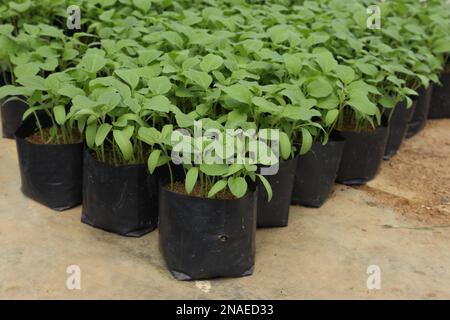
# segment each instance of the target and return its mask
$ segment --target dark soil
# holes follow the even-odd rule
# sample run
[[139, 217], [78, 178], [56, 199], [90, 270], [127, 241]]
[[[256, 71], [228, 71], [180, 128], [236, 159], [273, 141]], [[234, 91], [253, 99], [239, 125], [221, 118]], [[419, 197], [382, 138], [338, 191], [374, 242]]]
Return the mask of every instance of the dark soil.
[[[184, 195], [188, 195], [186, 192], [185, 188], [185, 184], [181, 182], [175, 182], [172, 187], [169, 183], [166, 187], [170, 191]], [[236, 198], [230, 191], [225, 189], [218, 193], [213, 197], [214, 199], [223, 200], [235, 200]], [[189, 196], [201, 198], [205, 198], [202, 194], [200, 186], [201, 185], [197, 183], [192, 192]]]
[[[75, 130], [75, 128], [72, 132], [72, 137], [71, 141], [67, 141], [67, 143], [60, 142], [55, 140], [51, 138], [50, 132], [50, 128], [45, 128], [41, 130], [43, 134], [42, 136], [40, 131], [38, 131], [26, 138], [27, 141], [36, 144], [47, 144], [51, 145], [62, 144], [74, 144], [81, 143], [83, 140], [79, 132], [79, 131]], [[58, 135], [62, 136], [61, 130], [58, 127]]]

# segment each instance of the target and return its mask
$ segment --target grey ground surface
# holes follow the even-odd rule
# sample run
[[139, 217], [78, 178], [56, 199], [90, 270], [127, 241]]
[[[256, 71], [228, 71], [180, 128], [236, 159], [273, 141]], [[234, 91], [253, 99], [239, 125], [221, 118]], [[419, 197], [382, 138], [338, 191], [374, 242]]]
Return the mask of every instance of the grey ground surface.
[[[56, 213], [26, 198], [21, 194], [15, 144], [12, 140], [0, 139], [0, 299], [36, 299], [196, 299], [292, 299], [335, 298], [392, 299], [401, 298], [424, 299], [450, 299], [450, 120], [430, 121], [425, 131], [404, 144], [399, 155], [383, 166], [379, 176], [367, 186], [355, 188], [337, 185], [329, 201], [320, 209], [291, 207], [289, 227], [281, 229], [259, 230], [257, 234], [257, 261], [254, 275], [246, 278], [193, 282], [178, 282], [171, 277], [158, 250], [158, 230], [139, 239], [125, 238], [101, 231], [80, 223], [80, 207], [61, 213]], [[66, 267], [77, 264], [81, 269], [81, 290], [67, 290], [66, 285]], [[367, 290], [367, 267], [376, 264], [381, 268], [381, 290]]]

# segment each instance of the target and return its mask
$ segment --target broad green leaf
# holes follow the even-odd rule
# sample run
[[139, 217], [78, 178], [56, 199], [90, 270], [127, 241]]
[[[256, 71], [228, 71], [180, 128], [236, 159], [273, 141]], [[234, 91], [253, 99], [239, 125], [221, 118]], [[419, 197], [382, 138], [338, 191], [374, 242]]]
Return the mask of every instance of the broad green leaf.
[[241, 84], [234, 84], [233, 86], [227, 87], [222, 88], [223, 91], [233, 99], [243, 103], [250, 104], [251, 104], [252, 100], [252, 94], [250, 90], [245, 86]]
[[133, 155], [133, 147], [131, 143], [130, 139], [127, 135], [127, 132], [124, 130], [113, 130], [113, 137], [121, 152], [125, 161], [129, 161], [132, 159]]
[[97, 124], [95, 123], [91, 123], [93, 124], [88, 125], [85, 132], [86, 142], [87, 146], [92, 149], [94, 148], [95, 140], [97, 129]]
[[209, 176], [222, 176], [228, 173], [228, 166], [224, 164], [201, 164], [200, 167], [200, 171]]
[[224, 189], [227, 185], [227, 180], [223, 179], [215, 183], [209, 191], [208, 194], [208, 198], [213, 198], [216, 194]]
[[305, 128], [301, 128], [302, 136], [302, 142], [300, 150], [300, 154], [303, 155], [307, 153], [311, 148], [313, 140], [311, 133]]
[[205, 56], [200, 64], [200, 68], [205, 72], [209, 72], [215, 70], [219, 68], [223, 65], [223, 59], [219, 56], [213, 54], [209, 54]]
[[199, 170], [198, 167], [193, 167], [189, 169], [186, 175], [185, 183], [185, 187], [187, 194], [191, 194], [193, 189], [195, 186], [197, 182]]
[[95, 138], [95, 144], [97, 147], [101, 146], [108, 135], [112, 127], [111, 125], [107, 123], [103, 123], [98, 127], [97, 132]]
[[329, 96], [333, 91], [333, 89], [329, 82], [321, 78], [319, 79], [314, 80], [308, 84], [307, 89], [308, 93], [313, 97], [317, 98], [321, 98]]
[[144, 103], [144, 109], [148, 109], [156, 111], [168, 113], [169, 112], [172, 105], [169, 99], [162, 95], [158, 95], [150, 99]]
[[86, 54], [82, 59], [79, 65], [79, 67], [89, 73], [94, 74], [100, 71], [106, 64], [106, 60], [101, 54], [95, 53], [89, 53], [91, 54]]
[[207, 89], [210, 85], [213, 79], [212, 78], [208, 73], [194, 70], [186, 70], [184, 73], [185, 76], [196, 84], [200, 86], [204, 89]]
[[53, 108], [53, 111], [56, 123], [60, 125], [63, 125], [66, 121], [66, 114], [65, 107], [62, 105], [58, 105]]
[[270, 184], [266, 178], [262, 175], [257, 174], [258, 177], [262, 183], [265, 189], [267, 194], [268, 202], [270, 202], [271, 201], [273, 197], [273, 193], [272, 188]]
[[355, 73], [353, 69], [353, 68], [346, 66], [342, 65], [338, 65], [335, 70], [336, 74], [341, 81], [346, 84], [348, 84], [352, 82], [355, 78]]
[[280, 148], [280, 152], [282, 159], [286, 160], [287, 159], [290, 157], [292, 150], [292, 148], [290, 140], [288, 136], [285, 132], [280, 131], [279, 133], [279, 137], [280, 141], [279, 142]]
[[135, 89], [137, 86], [139, 82], [139, 75], [138, 75], [136, 70], [132, 69], [128, 69], [130, 70], [115, 70], [115, 73], [124, 81], [129, 85], [130, 85], [131, 89]]
[[333, 125], [335, 122], [339, 114], [339, 110], [335, 109], [331, 110], [330, 110], [326, 113], [325, 120], [325, 126], [329, 127]]
[[139, 9], [146, 13], [150, 10], [152, 2], [149, 0], [132, 0], [133, 4]]
[[228, 178], [228, 186], [232, 194], [237, 198], [241, 198], [245, 196], [247, 192], [248, 186], [246, 181], [243, 177], [239, 177], [235, 178], [236, 177], [232, 177]]
[[324, 51], [326, 52], [321, 52], [316, 55], [316, 60], [319, 65], [324, 73], [328, 73], [334, 70], [338, 65], [337, 61], [335, 59], [331, 53], [332, 52]]
[[152, 151], [148, 159], [148, 167], [150, 174], [153, 174], [156, 168], [158, 167], [159, 161], [161, 154], [161, 150], [157, 149]]
[[168, 78], [164, 76], [160, 76], [162, 77], [151, 78], [153, 79], [148, 79], [148, 86], [151, 91], [155, 94], [163, 95], [170, 91], [172, 87], [172, 85], [169, 79], [170, 78]]
[[45, 91], [47, 90], [47, 86], [45, 84], [45, 79], [39, 76], [26, 76], [21, 78], [17, 79], [17, 82], [27, 88], [34, 90]]

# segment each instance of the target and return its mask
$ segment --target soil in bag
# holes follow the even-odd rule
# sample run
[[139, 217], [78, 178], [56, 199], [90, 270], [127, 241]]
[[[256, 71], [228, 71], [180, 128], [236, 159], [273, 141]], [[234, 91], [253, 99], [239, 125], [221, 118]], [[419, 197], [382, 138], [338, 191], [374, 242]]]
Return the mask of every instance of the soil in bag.
[[396, 154], [400, 147], [408, 129], [408, 126], [414, 112], [416, 106], [417, 100], [414, 100], [413, 105], [409, 108], [407, 108], [406, 101], [399, 103], [392, 111], [390, 119], [389, 128], [389, 133], [385, 153], [384, 160], [388, 160]]
[[9, 98], [4, 99], [0, 106], [0, 110], [2, 125], [2, 134], [3, 138], [14, 139], [16, 131], [22, 123], [23, 113], [28, 109], [28, 105], [23, 101], [24, 97], [19, 97], [21, 100], [9, 97]]
[[159, 195], [159, 241], [160, 249], [165, 259], [168, 269], [177, 280], [196, 280], [223, 277], [237, 277], [248, 276], [253, 273], [255, 258], [255, 243], [257, 196], [256, 191], [251, 191], [244, 197], [240, 199], [209, 199], [189, 196], [161, 187]]
[[297, 166], [298, 157], [287, 161], [281, 161], [279, 165], [278, 172], [274, 175], [266, 175], [265, 177], [271, 185], [273, 194], [270, 203], [268, 200], [268, 196], [262, 183], [259, 180], [258, 187], [257, 222], [257, 227], [284, 227], [288, 225], [289, 209], [291, 200], [293, 185], [295, 178], [295, 173]]
[[428, 118], [436, 119], [443, 118], [450, 118], [450, 67], [447, 67], [446, 71], [442, 75], [440, 81], [441, 81], [441, 85], [438, 84], [434, 85], [430, 105], [430, 109], [429, 113]]
[[[35, 117], [29, 116], [19, 128], [16, 133], [16, 141], [21, 179], [21, 189], [24, 195], [54, 210], [61, 211], [71, 208], [81, 203], [82, 197], [82, 165], [83, 143], [67, 144], [42, 144], [34, 142], [31, 138], [37, 129]], [[49, 118], [41, 115], [39, 116], [41, 125], [45, 128], [50, 126], [51, 122]]]
[[124, 165], [113, 165], [103, 162], [97, 161], [89, 151], [85, 149], [84, 156], [83, 202], [82, 216], [81, 221], [94, 227], [125, 236], [139, 237], [153, 231], [157, 226], [157, 182], [156, 175], [148, 175], [146, 164]]
[[334, 184], [340, 164], [345, 143], [345, 139], [341, 135], [334, 133], [330, 138], [326, 145], [316, 142], [313, 145], [310, 151], [306, 154], [299, 157], [293, 190], [291, 203], [293, 204], [316, 208], [321, 207], [328, 197]]
[[388, 135], [388, 127], [386, 123], [385, 125], [371, 131], [363, 132], [339, 131], [339, 134], [343, 136], [345, 140], [345, 145], [336, 181], [341, 184], [354, 185], [364, 184], [371, 180], [376, 176], [382, 161], [386, 147]]
[[419, 132], [425, 127], [430, 107], [430, 102], [433, 89], [433, 85], [431, 83], [428, 88], [420, 87], [417, 91], [419, 95], [417, 99], [416, 107], [413, 114], [412, 118], [409, 124], [408, 129], [406, 134], [406, 138], [411, 138]]

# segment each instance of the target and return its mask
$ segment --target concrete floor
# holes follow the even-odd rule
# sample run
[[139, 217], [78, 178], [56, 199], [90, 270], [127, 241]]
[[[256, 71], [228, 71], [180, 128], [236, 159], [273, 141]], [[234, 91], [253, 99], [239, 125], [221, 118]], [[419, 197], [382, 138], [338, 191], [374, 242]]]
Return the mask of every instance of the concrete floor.
[[[171, 277], [158, 250], [158, 231], [138, 239], [125, 238], [95, 229], [80, 223], [80, 207], [61, 213], [56, 213], [24, 197], [19, 190], [20, 186], [15, 145], [13, 141], [1, 139], [0, 147], [0, 298], [5, 299], [269, 299], [361, 298], [366, 299], [410, 299], [450, 299], [450, 217], [447, 183], [432, 191], [440, 196], [437, 203], [430, 204], [417, 197], [415, 184], [409, 185], [411, 176], [403, 178], [389, 175], [406, 166], [395, 159], [384, 164], [380, 175], [366, 187], [351, 188], [337, 185], [329, 201], [320, 210], [292, 206], [289, 227], [281, 229], [259, 230], [257, 234], [257, 261], [254, 275], [246, 278], [193, 282], [178, 282]], [[419, 147], [431, 163], [438, 160], [447, 164], [426, 178], [433, 179], [435, 173], [450, 182], [450, 120], [431, 121], [425, 131], [405, 144], [397, 159], [409, 159], [407, 164], [417, 169], [421, 160], [408, 155]], [[81, 290], [69, 290], [66, 286], [68, 265], [78, 265], [81, 269]], [[372, 264], [381, 268], [381, 290], [367, 289], [367, 269]], [[436, 219], [432, 216], [425, 219], [415, 217], [429, 205], [435, 205], [442, 209]]]

